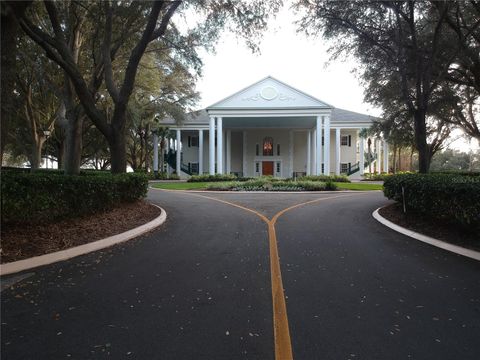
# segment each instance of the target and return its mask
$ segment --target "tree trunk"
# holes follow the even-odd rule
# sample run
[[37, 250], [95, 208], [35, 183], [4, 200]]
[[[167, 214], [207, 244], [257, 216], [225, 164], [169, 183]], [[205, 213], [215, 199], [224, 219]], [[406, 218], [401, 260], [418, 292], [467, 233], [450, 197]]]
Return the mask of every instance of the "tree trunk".
[[45, 138], [41, 138], [39, 137], [37, 141], [33, 141], [31, 152], [31, 169], [34, 170], [39, 169], [41, 165], [42, 159], [42, 148], [45, 141]]
[[65, 146], [65, 142], [62, 138], [62, 140], [58, 142], [57, 147], [57, 159], [58, 169], [64, 169], [64, 160]]
[[110, 150], [111, 160], [111, 172], [115, 174], [116, 173], [125, 173], [127, 164], [126, 157], [126, 138], [124, 129], [118, 129], [112, 126], [111, 128], [112, 130], [111, 135], [108, 139], [109, 146]]
[[398, 150], [398, 170], [401, 171], [402, 171], [401, 164], [401, 147], [399, 147]]
[[84, 118], [75, 111], [69, 112], [67, 114], [67, 120], [65, 142], [65, 149], [64, 170], [65, 174], [70, 175], [76, 175], [80, 173], [81, 159], [83, 140], [82, 132], [83, 128], [83, 122]]
[[415, 143], [416, 148], [418, 152], [419, 160], [419, 173], [428, 173], [430, 165], [429, 155], [429, 151], [427, 143], [426, 117], [424, 109], [417, 109], [414, 114]]

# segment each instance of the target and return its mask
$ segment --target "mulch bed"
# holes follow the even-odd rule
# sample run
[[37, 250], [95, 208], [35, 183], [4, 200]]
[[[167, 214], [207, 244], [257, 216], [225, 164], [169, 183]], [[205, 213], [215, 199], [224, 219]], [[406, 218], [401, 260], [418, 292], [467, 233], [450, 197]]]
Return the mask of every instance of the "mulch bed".
[[54, 223], [40, 224], [9, 224], [1, 228], [1, 263], [6, 263], [53, 252], [88, 243], [121, 233], [147, 223], [161, 214], [160, 209], [144, 201], [125, 204], [112, 210], [79, 218], [63, 220]]
[[388, 220], [398, 225], [427, 236], [453, 244], [474, 250], [480, 251], [480, 236], [478, 231], [471, 230], [445, 223], [444, 221], [432, 220], [418, 214], [412, 213], [404, 214], [400, 204], [395, 203], [380, 209], [379, 213]]

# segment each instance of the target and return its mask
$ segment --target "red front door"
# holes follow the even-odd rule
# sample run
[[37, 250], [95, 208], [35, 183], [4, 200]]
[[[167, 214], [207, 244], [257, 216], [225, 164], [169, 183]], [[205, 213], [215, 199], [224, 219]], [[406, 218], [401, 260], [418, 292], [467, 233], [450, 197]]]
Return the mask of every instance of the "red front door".
[[262, 164], [262, 175], [272, 175], [273, 177], [274, 162], [272, 161], [263, 161]]

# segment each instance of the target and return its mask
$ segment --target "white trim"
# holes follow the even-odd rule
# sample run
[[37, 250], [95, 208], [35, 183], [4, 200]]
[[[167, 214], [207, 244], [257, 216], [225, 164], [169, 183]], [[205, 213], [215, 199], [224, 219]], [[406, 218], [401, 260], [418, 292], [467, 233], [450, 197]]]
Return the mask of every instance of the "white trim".
[[226, 173], [229, 174], [231, 173], [231, 131], [230, 129], [226, 131]]
[[223, 174], [223, 140], [222, 117], [217, 117], [217, 173], [219, 174]]
[[181, 131], [182, 130], [178, 129], [176, 131], [176, 140], [177, 144], [176, 149], [176, 172], [179, 177], [181, 173]]
[[415, 239], [424, 242], [428, 244], [451, 252], [471, 258], [480, 261], [480, 252], [468, 249], [455, 245], [421, 234], [408, 229], [402, 227], [386, 219], [380, 215], [379, 210], [383, 207], [380, 207], [373, 212], [372, 215], [376, 220], [393, 230]]
[[59, 251], [52, 253], [0, 265], [0, 275], [5, 275], [14, 273], [70, 259], [82, 255], [109, 247], [129, 240], [139, 236], [161, 225], [165, 222], [167, 215], [164, 209], [154, 204], [151, 204], [161, 209], [161, 214], [150, 222], [125, 232], [96, 241], [64, 250]]

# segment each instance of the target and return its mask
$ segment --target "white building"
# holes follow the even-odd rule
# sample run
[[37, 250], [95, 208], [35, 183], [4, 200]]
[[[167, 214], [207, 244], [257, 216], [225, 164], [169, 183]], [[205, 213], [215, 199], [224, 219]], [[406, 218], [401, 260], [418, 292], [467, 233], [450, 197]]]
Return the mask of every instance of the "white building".
[[171, 119], [165, 119], [161, 124], [176, 132], [176, 141], [171, 141], [171, 147], [176, 148], [180, 147], [181, 151], [176, 153], [176, 171], [182, 178], [195, 173], [224, 174], [234, 173], [246, 177], [269, 175], [286, 178], [300, 175], [333, 174], [346, 174], [352, 177], [359, 177], [368, 169], [367, 158], [373, 159], [372, 171], [381, 172], [388, 168], [388, 156], [384, 156], [381, 162], [382, 148], [388, 153], [387, 143], [376, 139], [371, 139], [372, 158], [365, 155], [367, 140], [358, 136], [360, 130], [371, 126], [373, 117], [336, 108], [280, 81], [271, 77], [267, 77], [240, 91], [200, 111], [188, 115], [186, 120], [180, 124]]

